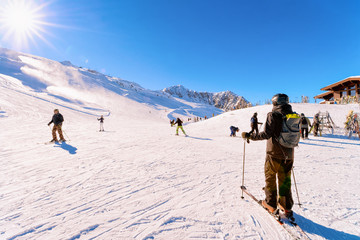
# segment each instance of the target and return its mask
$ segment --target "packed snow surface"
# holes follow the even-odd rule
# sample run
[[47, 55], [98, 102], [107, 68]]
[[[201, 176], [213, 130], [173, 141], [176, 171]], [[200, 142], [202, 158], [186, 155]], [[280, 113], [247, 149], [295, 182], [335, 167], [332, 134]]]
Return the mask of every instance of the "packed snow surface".
[[[82, 85], [61, 82], [60, 76], [57, 83], [39, 81], [43, 75], [34, 78], [31, 87], [23, 71], [32, 70], [17, 68], [17, 75], [3, 65], [0, 72], [0, 184], [0, 239], [214, 239], [291, 239], [287, 232], [262, 209], [248, 197], [241, 199], [242, 162], [244, 151], [244, 142], [240, 137], [230, 138], [230, 125], [238, 126], [240, 131], [249, 131], [250, 118], [254, 112], [258, 112], [259, 121], [265, 121], [267, 112], [271, 111], [271, 106], [266, 105], [224, 113], [205, 121], [187, 124], [183, 127], [190, 137], [174, 136], [175, 128], [169, 126], [168, 115], [170, 110], [160, 109], [151, 102], [140, 102], [95, 84], [96, 89], [92, 89], [86, 80]], [[309, 140], [302, 141], [296, 149], [294, 169], [302, 207], [294, 206], [296, 220], [311, 239], [360, 239], [360, 150], [360, 142], [358, 138], [349, 139], [343, 136], [343, 123], [349, 110], [360, 112], [359, 105], [338, 105], [292, 104], [295, 111], [311, 116], [320, 111], [328, 111], [338, 127], [333, 135], [325, 133], [317, 139], [311, 135]], [[265, 146], [265, 141], [246, 143], [245, 186], [259, 199], [263, 199]], [[60, 144], [43, 144], [51, 140], [51, 132], [48, 126], [54, 108], [59, 108], [65, 119], [63, 127], [68, 142]], [[99, 132], [97, 117], [105, 115], [105, 132]], [[65, 70], [58, 69], [57, 76], [65, 73], [71, 66], [65, 66]], [[32, 64], [33, 71], [43, 67]], [[293, 189], [294, 201], [298, 203], [294, 187]], [[52, 91], [48, 86], [56, 86]]]

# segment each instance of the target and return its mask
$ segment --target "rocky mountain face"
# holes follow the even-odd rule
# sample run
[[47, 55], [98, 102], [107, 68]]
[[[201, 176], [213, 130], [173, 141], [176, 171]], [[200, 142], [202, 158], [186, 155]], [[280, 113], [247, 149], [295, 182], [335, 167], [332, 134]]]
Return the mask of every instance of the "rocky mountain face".
[[199, 92], [188, 89], [181, 85], [164, 88], [162, 91], [167, 93], [174, 97], [182, 99], [189, 100], [193, 102], [206, 103], [214, 106], [218, 108], [226, 111], [243, 108], [248, 107], [250, 104], [245, 98], [234, 93], [230, 91], [227, 91], [215, 93], [203, 92]]

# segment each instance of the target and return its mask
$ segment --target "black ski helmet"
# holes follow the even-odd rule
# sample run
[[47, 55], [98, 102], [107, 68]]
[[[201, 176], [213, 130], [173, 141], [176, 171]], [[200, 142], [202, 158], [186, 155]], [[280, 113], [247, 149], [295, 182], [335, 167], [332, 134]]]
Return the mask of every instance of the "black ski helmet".
[[274, 106], [288, 104], [289, 102], [289, 97], [285, 94], [280, 93], [275, 95], [274, 95], [272, 99], [272, 102]]

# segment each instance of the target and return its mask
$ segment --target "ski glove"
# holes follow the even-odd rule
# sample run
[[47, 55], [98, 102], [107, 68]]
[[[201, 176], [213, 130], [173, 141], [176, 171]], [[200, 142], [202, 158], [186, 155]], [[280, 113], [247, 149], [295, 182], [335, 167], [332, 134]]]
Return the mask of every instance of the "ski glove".
[[246, 132], [242, 132], [242, 138], [245, 139], [246, 139], [247, 143], [250, 143], [250, 139], [249, 141], [251, 135], [250, 134]]
[[242, 138], [247, 139], [251, 138], [250, 137], [250, 134], [246, 132], [242, 132]]

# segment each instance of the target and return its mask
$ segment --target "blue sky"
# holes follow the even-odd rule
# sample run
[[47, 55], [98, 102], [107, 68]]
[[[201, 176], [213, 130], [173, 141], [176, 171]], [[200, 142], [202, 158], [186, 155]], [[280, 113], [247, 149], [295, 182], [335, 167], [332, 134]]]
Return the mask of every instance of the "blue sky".
[[[32, 43], [26, 49], [12, 46], [9, 41], [1, 40], [1, 46], [18, 50], [60, 61], [69, 60], [76, 65], [103, 71], [110, 75], [136, 82], [147, 88], [156, 89], [181, 84], [191, 89], [212, 92], [230, 90], [255, 103], [270, 99], [273, 94], [280, 92], [288, 93], [292, 100], [299, 101], [302, 95], [314, 96], [320, 92], [320, 88], [332, 83], [353, 75], [360, 75], [360, 1], [356, 0], [337, 1], [329, 0], [187, 0], [56, 0], [43, 9], [45, 20], [64, 27], [46, 27], [48, 34], [44, 35], [52, 47], [37, 38], [36, 44]], [[33, 0], [37, 4], [49, 1]]]

